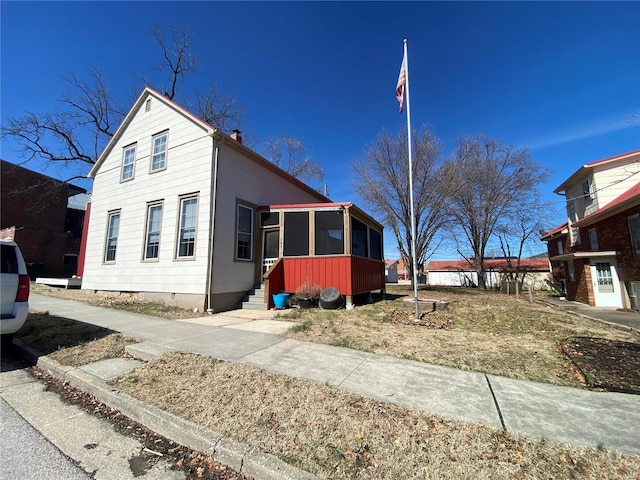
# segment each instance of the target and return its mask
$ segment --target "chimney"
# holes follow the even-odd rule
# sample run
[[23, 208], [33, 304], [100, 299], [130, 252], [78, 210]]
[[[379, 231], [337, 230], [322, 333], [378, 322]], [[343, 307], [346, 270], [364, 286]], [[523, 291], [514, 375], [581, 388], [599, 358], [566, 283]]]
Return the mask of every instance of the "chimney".
[[231, 135], [231, 138], [235, 140], [240, 143], [242, 143], [242, 138], [240, 134], [242, 132], [236, 128]]

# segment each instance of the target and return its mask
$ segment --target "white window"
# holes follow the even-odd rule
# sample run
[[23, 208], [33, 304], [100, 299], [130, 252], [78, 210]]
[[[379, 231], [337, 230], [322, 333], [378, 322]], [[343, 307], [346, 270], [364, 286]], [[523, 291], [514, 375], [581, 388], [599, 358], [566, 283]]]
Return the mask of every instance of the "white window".
[[242, 205], [237, 205], [237, 220], [236, 243], [236, 259], [243, 260], [252, 260], [253, 232], [253, 211], [252, 209]]
[[109, 213], [108, 219], [107, 234], [106, 236], [104, 262], [107, 263], [111, 263], [115, 262], [116, 256], [117, 241], [119, 228], [120, 216], [120, 211]]
[[640, 215], [636, 214], [628, 218], [628, 224], [630, 235], [631, 240], [631, 244], [634, 256], [640, 256]]
[[144, 259], [147, 260], [157, 259], [159, 255], [159, 248], [162, 216], [163, 204], [161, 203], [156, 203], [148, 206], [147, 214], [146, 231], [145, 240]]
[[185, 258], [194, 257], [195, 251], [197, 209], [198, 197], [182, 197], [180, 204], [180, 222], [179, 226], [177, 256], [179, 258]]
[[162, 170], [166, 168], [167, 145], [168, 131], [153, 137], [153, 146], [151, 162], [151, 172]]
[[123, 156], [121, 174], [121, 181], [125, 181], [133, 179], [134, 175], [135, 162], [136, 148], [136, 144], [125, 147], [123, 150]]
[[598, 250], [599, 248], [597, 234], [597, 232], [595, 228], [593, 228], [588, 230], [589, 239], [590, 247], [591, 250]]
[[582, 185], [582, 189], [583, 197], [586, 199], [591, 199], [592, 197], [592, 185], [590, 179], [586, 179], [586, 180], [582, 182], [581, 187]]
[[563, 244], [562, 240], [558, 240], [557, 243], [557, 247], [558, 255], [562, 255], [564, 252]]

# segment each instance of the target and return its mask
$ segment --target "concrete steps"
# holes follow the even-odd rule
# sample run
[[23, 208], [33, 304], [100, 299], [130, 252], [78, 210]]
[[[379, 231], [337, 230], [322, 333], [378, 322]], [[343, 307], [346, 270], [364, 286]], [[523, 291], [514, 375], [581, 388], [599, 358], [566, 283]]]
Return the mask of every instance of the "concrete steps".
[[254, 289], [253, 291], [248, 293], [243, 300], [242, 309], [257, 310], [268, 310], [267, 304], [264, 300], [265, 292], [264, 287], [262, 284], [259, 289]]

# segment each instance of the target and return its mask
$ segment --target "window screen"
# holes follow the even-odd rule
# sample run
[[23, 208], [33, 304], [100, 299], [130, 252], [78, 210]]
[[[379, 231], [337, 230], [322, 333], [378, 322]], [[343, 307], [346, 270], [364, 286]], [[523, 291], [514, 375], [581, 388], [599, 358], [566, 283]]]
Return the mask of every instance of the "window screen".
[[362, 222], [351, 216], [351, 226], [352, 255], [355, 255], [363, 257], [368, 257], [367, 226]]
[[315, 214], [315, 255], [332, 255], [344, 253], [344, 228], [343, 211], [317, 211]]
[[382, 246], [381, 233], [373, 229], [370, 229], [370, 248], [371, 250], [370, 255], [371, 259], [382, 260]]
[[262, 212], [261, 215], [261, 225], [264, 226], [272, 226], [279, 225], [279, 212]]
[[309, 212], [284, 212], [284, 235], [283, 256], [304, 256], [309, 255]]

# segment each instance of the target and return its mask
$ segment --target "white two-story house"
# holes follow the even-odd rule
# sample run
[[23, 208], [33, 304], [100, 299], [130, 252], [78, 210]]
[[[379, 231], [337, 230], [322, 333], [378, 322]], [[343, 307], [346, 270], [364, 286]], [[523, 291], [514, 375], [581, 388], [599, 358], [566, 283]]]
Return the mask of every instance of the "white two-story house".
[[[175, 305], [214, 311], [236, 308], [248, 292], [262, 283], [265, 270], [282, 257], [309, 258], [314, 255], [351, 255], [349, 233], [355, 224], [360, 241], [372, 242], [373, 248], [357, 252], [376, 265], [378, 237], [382, 238], [382, 226], [351, 204], [333, 204], [322, 194], [285, 172], [244, 145], [238, 131], [230, 136], [204, 122], [161, 94], [147, 87], [139, 97], [89, 173], [94, 182], [79, 269], [83, 289], [107, 292], [133, 292], [143, 297]], [[282, 272], [273, 284], [293, 290], [304, 280]], [[365, 283], [359, 290], [383, 288], [384, 264], [379, 260], [382, 282]], [[331, 236], [342, 244], [329, 250], [315, 247]], [[316, 275], [309, 259], [304, 275], [308, 278]], [[348, 287], [343, 287], [343, 295], [357, 294]], [[308, 229], [293, 236], [302, 226]], [[324, 279], [325, 286], [331, 285], [331, 279]], [[325, 218], [334, 222], [327, 228]], [[292, 210], [298, 211], [297, 215], [287, 214]]]

